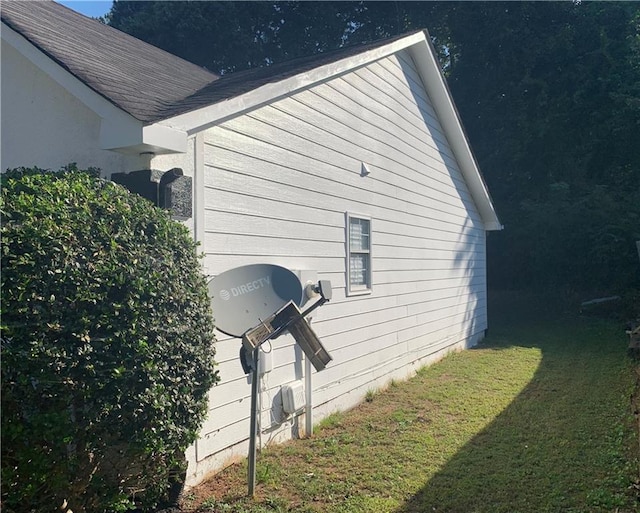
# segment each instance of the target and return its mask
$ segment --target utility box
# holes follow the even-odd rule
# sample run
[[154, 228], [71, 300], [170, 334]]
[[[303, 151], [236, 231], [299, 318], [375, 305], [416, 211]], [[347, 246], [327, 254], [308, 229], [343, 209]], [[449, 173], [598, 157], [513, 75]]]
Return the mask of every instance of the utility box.
[[181, 168], [173, 168], [167, 171], [152, 169], [140, 170], [127, 173], [115, 173], [111, 174], [111, 180], [124, 186], [132, 192], [136, 193], [152, 202], [156, 206], [170, 211], [175, 220], [185, 220], [192, 217], [192, 177], [184, 176]]
[[283, 411], [287, 414], [292, 414], [305, 407], [305, 393], [303, 381], [297, 381], [281, 387], [281, 392], [283, 407]]
[[192, 217], [192, 178], [189, 176], [177, 176], [165, 184], [161, 183], [160, 188], [159, 206], [171, 212], [172, 218], [176, 220], [184, 221]]

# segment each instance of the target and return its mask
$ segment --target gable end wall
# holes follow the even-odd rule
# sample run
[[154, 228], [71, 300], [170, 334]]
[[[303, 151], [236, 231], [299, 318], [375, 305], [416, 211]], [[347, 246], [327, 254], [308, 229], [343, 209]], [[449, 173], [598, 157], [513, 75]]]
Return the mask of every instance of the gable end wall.
[[[237, 266], [254, 263], [274, 263], [295, 270], [317, 271], [319, 279], [331, 279], [334, 299], [316, 311], [312, 325], [334, 359], [325, 371], [313, 374], [314, 422], [338, 409], [346, 409], [360, 402], [368, 390], [383, 386], [391, 380], [404, 378], [447, 352], [476, 343], [486, 328], [485, 229], [408, 52], [403, 52], [228, 121], [205, 132], [205, 230], [203, 244], [206, 271], [212, 276]], [[190, 456], [190, 482], [195, 483], [207, 472], [245, 455], [249, 429], [250, 384], [238, 361], [239, 340], [220, 335], [216, 353], [222, 381], [210, 394], [210, 415]], [[286, 438], [302, 430], [301, 417], [286, 417], [281, 410], [280, 386], [303, 377], [301, 357], [290, 336], [273, 341], [273, 370], [261, 380], [261, 443]], [[372, 294], [359, 296], [346, 295], [345, 211], [368, 216], [372, 221]], [[371, 174], [361, 177], [362, 162], [367, 164]]]
[[10, 45], [2, 40], [1, 85], [2, 96], [1, 123], [2, 142], [0, 170], [23, 166], [56, 170], [74, 161], [82, 169], [90, 166], [101, 168], [106, 177], [114, 172], [128, 171], [143, 168], [146, 161], [136, 156], [126, 156], [110, 151], [101, 149], [99, 141], [101, 120], [98, 116]]

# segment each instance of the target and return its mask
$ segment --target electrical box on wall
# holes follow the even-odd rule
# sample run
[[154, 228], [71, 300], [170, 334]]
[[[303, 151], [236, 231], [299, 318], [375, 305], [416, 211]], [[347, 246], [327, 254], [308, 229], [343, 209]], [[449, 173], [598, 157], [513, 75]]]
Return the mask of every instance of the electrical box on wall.
[[287, 414], [292, 414], [301, 409], [305, 406], [305, 396], [304, 385], [302, 381], [297, 381], [281, 387], [281, 392], [283, 407], [283, 411]]

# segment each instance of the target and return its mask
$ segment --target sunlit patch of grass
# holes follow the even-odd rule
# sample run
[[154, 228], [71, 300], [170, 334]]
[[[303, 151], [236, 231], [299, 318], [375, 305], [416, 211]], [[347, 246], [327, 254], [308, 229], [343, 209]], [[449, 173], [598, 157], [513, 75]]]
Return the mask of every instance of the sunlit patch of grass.
[[233, 466], [199, 488], [197, 494], [215, 505], [214, 511], [258, 513], [264, 511], [327, 512], [459, 512], [506, 513], [635, 511], [636, 502], [628, 488], [637, 470], [635, 438], [629, 404], [633, 383], [631, 363], [625, 356], [624, 332], [617, 325], [593, 320], [543, 315], [532, 307], [516, 311], [511, 307], [504, 316], [497, 315], [490, 337], [477, 348], [448, 356], [439, 363], [420, 370], [414, 378], [404, 383], [396, 382], [350, 412], [333, 414], [320, 423], [312, 439], [295, 441], [261, 452], [257, 469], [265, 469], [254, 500], [246, 498], [246, 465]]

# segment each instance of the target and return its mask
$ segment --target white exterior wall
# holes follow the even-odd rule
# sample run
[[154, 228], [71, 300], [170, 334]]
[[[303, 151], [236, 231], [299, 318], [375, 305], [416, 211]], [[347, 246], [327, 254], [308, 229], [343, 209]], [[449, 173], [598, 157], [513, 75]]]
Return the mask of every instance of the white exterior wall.
[[[334, 299], [316, 311], [313, 326], [334, 359], [324, 371], [313, 374], [314, 422], [335, 410], [348, 408], [361, 401], [368, 389], [379, 388], [393, 378], [404, 378], [447, 352], [477, 343], [486, 328], [485, 229], [408, 53], [404, 52], [232, 119], [204, 132], [204, 236], [205, 266], [210, 276], [249, 263], [273, 263], [295, 270], [317, 271], [319, 279], [331, 279]], [[245, 457], [249, 430], [250, 385], [238, 362], [239, 340], [220, 335], [216, 348], [222, 382], [210, 392], [210, 415], [190, 455], [189, 483], [193, 484], [236, 457]], [[281, 410], [280, 387], [303, 376], [301, 357], [290, 336], [273, 341], [273, 370], [261, 380], [262, 444], [289, 437], [305, 425], [300, 418], [285, 418]], [[345, 211], [372, 218], [372, 294], [362, 296], [346, 296]], [[372, 173], [365, 177], [359, 175], [364, 161]]]
[[2, 40], [1, 55], [1, 137], [0, 170], [22, 166], [29, 167], [37, 166], [43, 168], [56, 170], [69, 163], [76, 162], [79, 168], [100, 167], [107, 176], [113, 172], [130, 171], [146, 167], [147, 161], [136, 156], [127, 156], [99, 148], [100, 117], [20, 54], [10, 45]]

